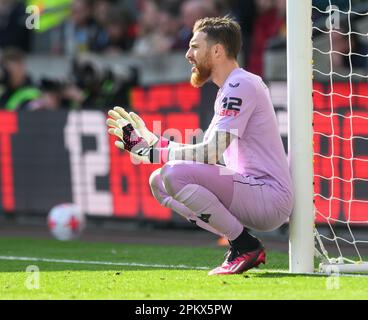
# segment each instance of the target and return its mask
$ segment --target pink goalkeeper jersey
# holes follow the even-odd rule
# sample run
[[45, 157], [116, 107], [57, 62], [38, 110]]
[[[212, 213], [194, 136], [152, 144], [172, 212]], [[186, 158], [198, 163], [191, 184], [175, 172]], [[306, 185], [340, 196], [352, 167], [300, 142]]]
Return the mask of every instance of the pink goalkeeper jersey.
[[254, 177], [276, 182], [279, 188], [284, 191], [291, 192], [291, 179], [286, 156], [279, 131], [274, 109], [271, 101], [268, 89], [260, 77], [248, 72], [241, 68], [237, 68], [231, 72], [223, 85], [218, 92], [214, 107], [215, 113], [203, 140], [207, 140], [216, 131], [227, 131], [238, 136], [238, 140], [232, 142], [223, 155], [226, 166], [244, 175], [250, 175]]

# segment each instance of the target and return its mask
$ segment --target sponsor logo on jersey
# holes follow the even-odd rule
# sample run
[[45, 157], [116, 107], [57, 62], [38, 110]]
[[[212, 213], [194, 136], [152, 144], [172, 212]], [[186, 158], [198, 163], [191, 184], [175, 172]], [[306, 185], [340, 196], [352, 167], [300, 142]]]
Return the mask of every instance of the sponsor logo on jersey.
[[229, 83], [229, 85], [231, 88], [235, 88], [239, 86], [241, 84], [239, 83], [234, 83], [236, 84]]
[[223, 98], [221, 108], [219, 114], [221, 116], [237, 116], [240, 112], [240, 108], [239, 108], [242, 104], [242, 100], [241, 98], [233, 97], [225, 97]]

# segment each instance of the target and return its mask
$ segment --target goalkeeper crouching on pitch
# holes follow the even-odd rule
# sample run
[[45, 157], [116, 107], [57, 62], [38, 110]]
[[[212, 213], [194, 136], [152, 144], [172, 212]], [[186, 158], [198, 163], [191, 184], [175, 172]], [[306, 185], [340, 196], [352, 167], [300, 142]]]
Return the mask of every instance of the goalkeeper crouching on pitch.
[[[292, 211], [293, 198], [290, 174], [268, 89], [261, 78], [240, 68], [236, 60], [241, 46], [241, 35], [240, 26], [229, 17], [222, 18], [206, 18], [196, 21], [193, 30], [193, 34], [186, 57], [192, 65], [191, 84], [196, 87], [201, 87], [206, 81], [211, 80], [219, 87], [214, 107], [214, 116], [206, 132], [202, 143], [191, 145], [172, 142], [162, 137], [158, 138], [146, 128], [142, 119], [134, 113], [128, 113], [122, 108], [116, 107], [108, 112], [110, 117], [107, 121], [109, 132], [119, 138], [114, 145], [127, 151], [144, 162], [163, 163], [162, 167], [152, 173], [149, 181], [153, 195], [163, 206], [170, 208], [204, 229], [227, 238], [230, 245], [225, 261], [218, 267], [209, 272], [210, 275], [229, 274], [238, 274], [265, 262], [265, 249], [259, 240], [247, 232], [246, 228], [261, 231], [270, 231], [277, 228], [287, 221]], [[216, 165], [223, 155], [225, 166]]]

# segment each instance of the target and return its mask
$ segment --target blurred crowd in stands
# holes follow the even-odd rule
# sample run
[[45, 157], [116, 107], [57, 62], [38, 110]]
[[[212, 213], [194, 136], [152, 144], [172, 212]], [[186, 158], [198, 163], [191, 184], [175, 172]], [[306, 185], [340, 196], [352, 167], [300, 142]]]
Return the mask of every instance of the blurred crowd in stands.
[[[91, 65], [79, 63], [78, 56], [83, 53], [90, 52], [107, 56], [115, 55], [156, 56], [180, 50], [187, 50], [194, 22], [201, 17], [231, 15], [241, 24], [243, 35], [243, 46], [240, 64], [251, 72], [263, 76], [263, 53], [272, 39], [286, 39], [286, 0], [40, 0], [36, 1], [0, 0], [0, 88], [0, 109], [15, 110], [33, 110], [56, 109], [61, 107], [78, 109], [82, 107], [99, 108], [128, 102], [127, 90], [136, 84], [137, 76], [133, 71], [129, 77], [122, 77], [109, 70], [102, 70], [96, 79], [96, 70]], [[26, 72], [25, 57], [28, 54], [64, 55], [73, 58], [73, 80], [66, 83], [52, 79], [45, 79], [35, 84]], [[40, 10], [39, 20], [40, 26], [33, 28], [37, 19], [25, 9], [36, 2]], [[331, 0], [313, 0], [313, 4], [321, 10], [325, 10]], [[331, 1], [342, 10], [348, 9], [346, 0]], [[343, 51], [350, 50], [342, 42], [339, 48]], [[350, 0], [355, 4], [360, 0]], [[336, 43], [340, 40], [336, 34]], [[338, 60], [336, 63], [347, 63]]]

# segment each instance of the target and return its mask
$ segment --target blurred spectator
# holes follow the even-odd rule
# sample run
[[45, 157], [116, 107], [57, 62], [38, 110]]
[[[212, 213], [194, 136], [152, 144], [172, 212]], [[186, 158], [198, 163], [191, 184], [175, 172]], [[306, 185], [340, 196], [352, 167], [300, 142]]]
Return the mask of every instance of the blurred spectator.
[[70, 17], [62, 24], [55, 29], [48, 31], [54, 33], [53, 42], [51, 45], [51, 53], [68, 55], [73, 56], [79, 53], [90, 51], [94, 40], [95, 40], [99, 31], [99, 27], [94, 20], [93, 15], [93, 0], [73, 0], [72, 4]]
[[137, 37], [133, 46], [133, 51], [135, 54], [143, 56], [151, 54], [151, 49], [154, 42], [154, 36], [157, 29], [157, 22], [160, 18], [160, 14], [158, 6], [154, 0], [145, 0], [142, 4], [141, 13], [138, 19], [138, 33]]
[[112, 54], [119, 54], [127, 51], [131, 49], [133, 45], [136, 34], [133, 18], [129, 11], [119, 6], [112, 6], [107, 13], [108, 17], [103, 26], [106, 37], [104, 42], [101, 41], [96, 43], [92, 47], [93, 51]]
[[179, 31], [176, 39], [171, 49], [180, 49], [184, 50], [188, 49], [189, 43], [192, 36], [192, 31], [194, 24], [197, 20], [201, 18], [215, 16], [216, 14], [216, 7], [214, 1], [188, 0], [183, 2], [180, 9], [182, 26]]
[[25, 58], [23, 53], [17, 49], [7, 48], [9, 49], [4, 50], [1, 60], [0, 69], [0, 83], [2, 90], [0, 97], [0, 109], [5, 109], [11, 111], [24, 109], [29, 102], [39, 97], [41, 93], [31, 82], [26, 72]]
[[180, 27], [180, 22], [179, 7], [176, 2], [165, 6], [161, 7], [161, 11], [159, 15], [158, 27], [154, 46], [155, 46], [154, 52], [159, 54], [166, 53], [170, 51], [173, 47], [176, 40], [176, 37]]
[[[234, 5], [233, 0], [210, 0], [212, 1], [211, 8], [212, 6], [214, 11], [213, 15], [216, 16], [225, 16], [232, 12], [232, 8]], [[254, 2], [251, 0], [247, 0], [249, 1], [241, 1], [246, 3], [249, 2]]]
[[253, 27], [253, 36], [251, 40], [251, 47], [248, 60], [246, 63], [247, 70], [258, 75], [263, 76], [263, 54], [266, 48], [267, 42], [273, 37], [286, 33], [285, 22], [286, 6], [285, 4], [286, 0], [256, 0], [257, 15]]
[[[140, 10], [141, 2], [145, 0], [118, 0], [132, 15], [135, 21], [137, 20]], [[182, 0], [178, 0], [180, 1]]]
[[23, 51], [27, 52], [30, 48], [30, 41], [31, 31], [26, 28], [26, 20], [27, 18], [25, 6], [23, 2], [14, 0], [0, 0], [0, 48], [3, 49], [9, 47], [21, 49]]
[[[134, 45], [134, 53], [141, 56], [145, 56], [161, 54], [170, 52], [175, 41], [177, 33], [180, 27], [179, 5], [175, 2], [162, 4], [159, 11], [157, 4], [153, 2], [147, 2], [147, 5], [145, 13], [140, 21], [144, 23], [140, 27], [143, 33], [142, 36], [137, 39]], [[149, 29], [150, 24], [149, 19], [154, 16], [155, 26]]]
[[286, 39], [287, 35], [286, 24], [286, 0], [275, 0], [275, 5], [277, 17], [280, 23], [277, 35], [275, 36], [280, 37], [281, 37]]
[[312, 4], [317, 8], [322, 11], [326, 11], [327, 9], [330, 5], [335, 6], [336, 6], [340, 9], [339, 10], [345, 11], [344, 10], [348, 9], [349, 5], [349, 1], [343, 0], [312, 0]]
[[351, 69], [356, 68], [368, 68], [368, 46], [360, 40], [359, 36], [353, 32], [358, 32], [353, 24], [351, 24], [351, 30], [354, 31], [349, 34], [349, 27], [346, 23], [342, 23], [340, 28], [336, 30], [332, 30], [331, 35], [332, 51], [331, 56], [332, 62], [332, 66], [334, 70], [341, 68], [347, 68], [350, 72], [355, 72]]
[[230, 15], [234, 16], [240, 25], [242, 30], [242, 37], [243, 47], [242, 45], [243, 60], [245, 63], [248, 59], [251, 45], [251, 37], [252, 39], [254, 21], [256, 16], [256, 9], [255, 0], [246, 0], [248, 1], [240, 0], [230, 0]]
[[103, 26], [108, 22], [109, 18], [109, 12], [111, 12], [111, 8], [115, 5], [117, 1], [115, 0], [95, 0], [94, 4], [93, 5], [93, 17], [97, 24], [102, 27]]
[[95, 0], [93, 7], [93, 16], [94, 20], [98, 26], [96, 34], [91, 45], [91, 50], [97, 52], [102, 50], [107, 45], [108, 41], [108, 35], [104, 27], [107, 23], [109, 19], [109, 13], [111, 9], [116, 2], [115, 0]]
[[324, 12], [329, 10], [330, 5], [338, 10], [346, 12], [349, 10], [349, 7], [351, 4], [352, 10], [355, 5], [367, 0], [348, 0], [350, 1], [344, 0], [313, 0], [312, 4], [314, 7], [312, 13], [312, 17], [313, 21], [315, 21], [321, 18], [322, 19], [329, 19], [329, 14]]

